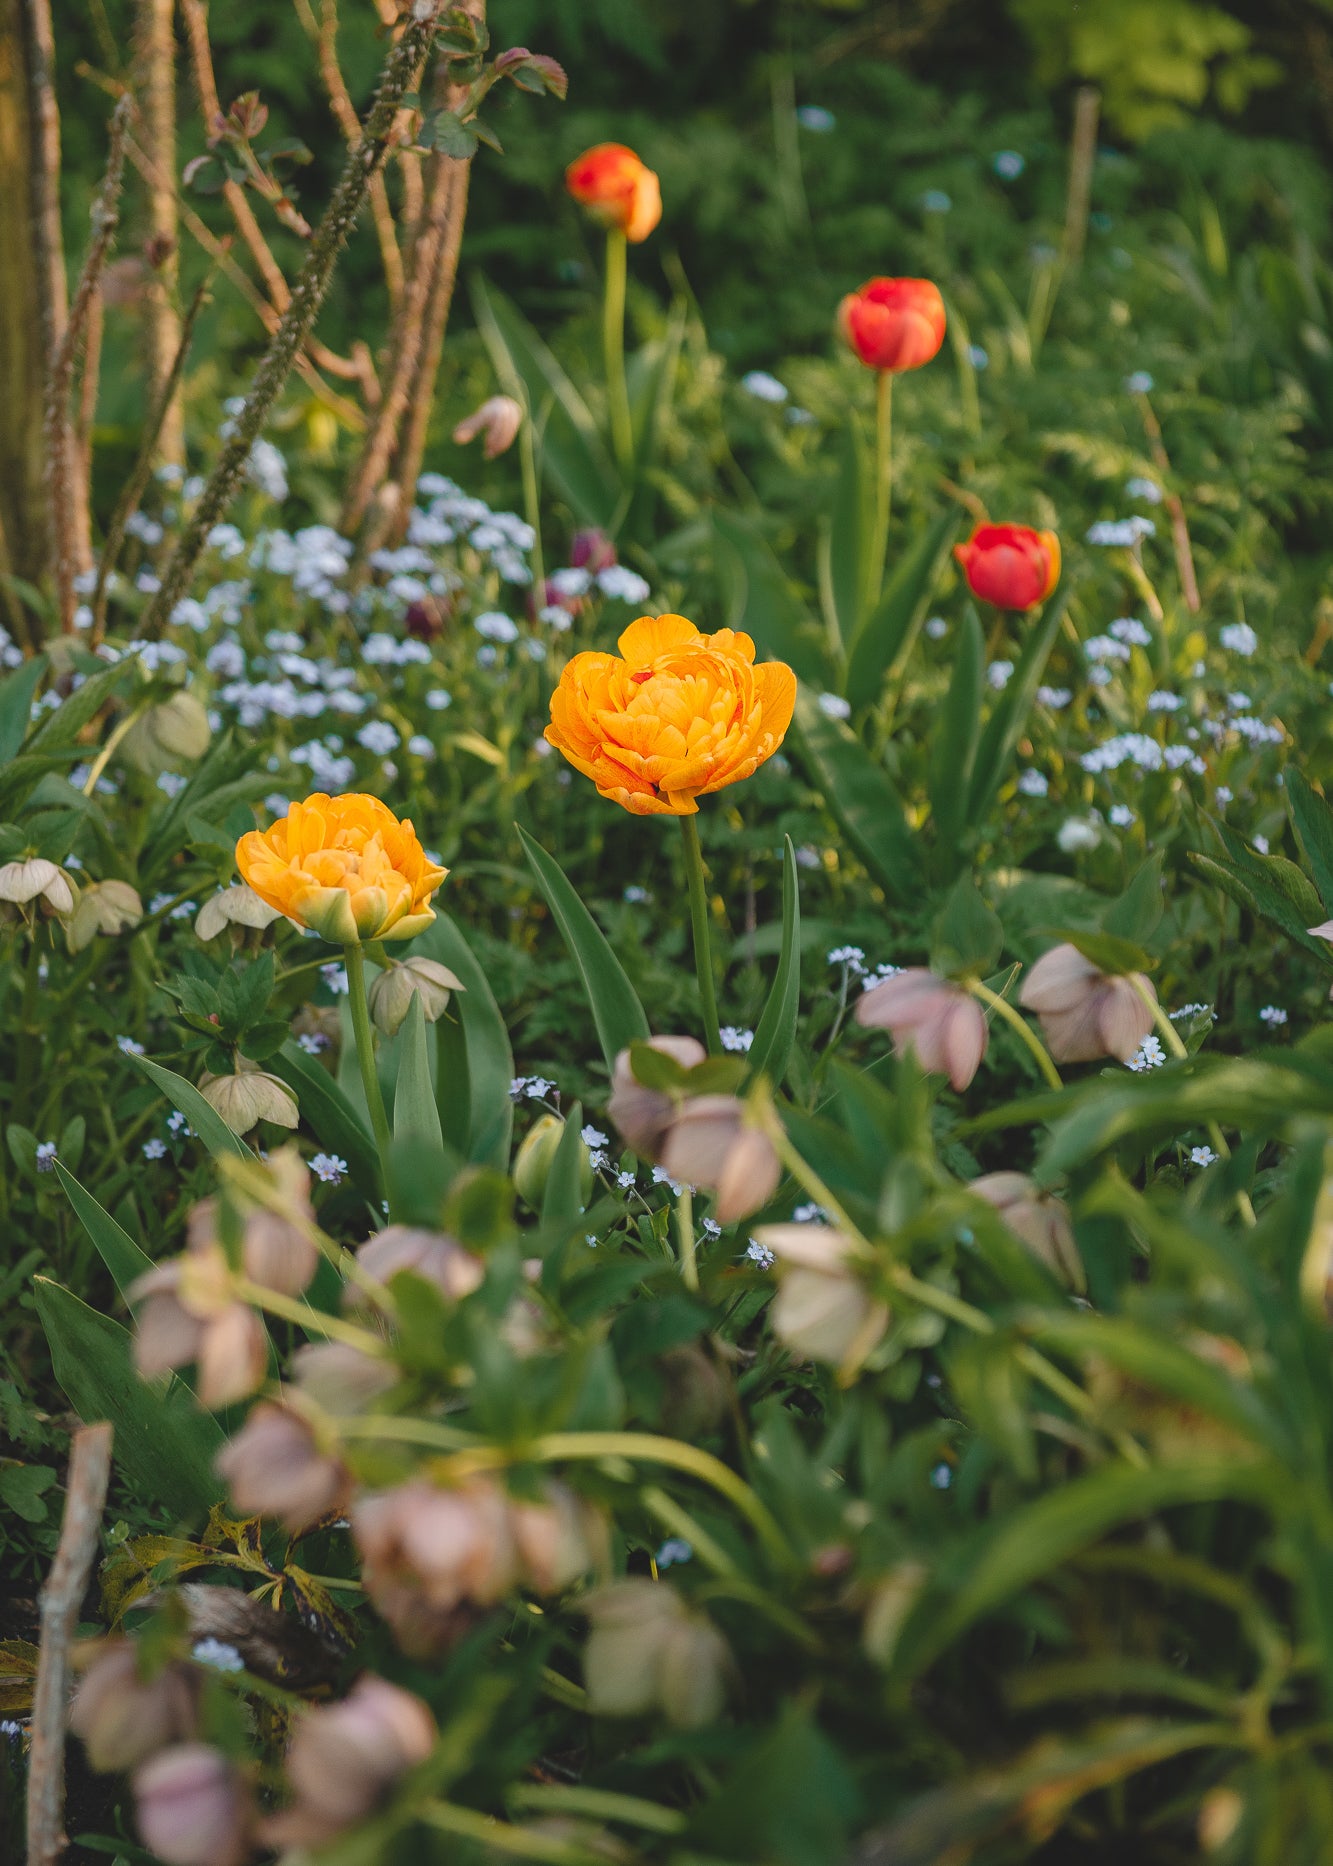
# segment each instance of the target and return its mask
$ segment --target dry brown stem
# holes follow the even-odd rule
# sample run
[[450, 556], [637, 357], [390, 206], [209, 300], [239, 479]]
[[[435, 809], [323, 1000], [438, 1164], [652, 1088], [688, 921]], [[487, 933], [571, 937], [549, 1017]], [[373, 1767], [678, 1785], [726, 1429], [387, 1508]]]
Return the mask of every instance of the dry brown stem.
[[40, 1646], [34, 1695], [27, 1809], [28, 1866], [54, 1866], [64, 1849], [64, 1751], [70, 1664], [70, 1645], [93, 1566], [109, 1480], [113, 1429], [109, 1422], [83, 1426], [74, 1433], [61, 1531], [53, 1564], [40, 1601]]
[[[134, 86], [139, 108], [140, 136], [163, 182], [148, 189], [149, 275], [145, 295], [144, 334], [149, 402], [156, 405], [180, 344], [180, 320], [176, 306], [179, 234], [176, 189], [176, 85], [174, 21], [175, 0], [136, 0]], [[160, 446], [163, 459], [178, 463], [184, 460], [184, 427], [179, 398], [170, 405], [161, 428]]]
[[1083, 85], [1076, 94], [1066, 197], [1062, 257], [1067, 267], [1077, 267], [1082, 258], [1086, 240], [1100, 110], [1100, 93], [1094, 85]]
[[111, 118], [107, 168], [91, 214], [92, 234], [62, 334], [52, 355], [48, 371], [44, 417], [47, 481], [54, 546], [57, 607], [63, 632], [73, 632], [76, 605], [74, 579], [86, 567], [77, 528], [78, 504], [74, 488], [84, 482], [84, 461], [71, 424], [69, 403], [76, 354], [119, 223], [119, 200], [123, 177], [130, 99], [122, 98]]
[[[1191, 614], [1199, 613], [1201, 602], [1187, 522], [1183, 503], [1177, 493], [1165, 492], [1165, 502], [1170, 520], [1178, 575], [1186, 604]], [[1136, 396], [1153, 461], [1164, 480], [1170, 476], [1170, 460], [1165, 448], [1160, 424], [1145, 392]]]

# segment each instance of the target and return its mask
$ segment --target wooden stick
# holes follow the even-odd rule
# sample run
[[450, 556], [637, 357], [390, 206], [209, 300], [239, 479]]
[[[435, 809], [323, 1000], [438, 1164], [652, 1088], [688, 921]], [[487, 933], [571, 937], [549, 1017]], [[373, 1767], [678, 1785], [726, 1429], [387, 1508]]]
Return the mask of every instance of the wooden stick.
[[[176, 193], [176, 55], [173, 22], [175, 0], [136, 0], [134, 86], [138, 101], [142, 140], [163, 180], [149, 188], [149, 277], [145, 293], [144, 341], [149, 404], [157, 402], [163, 385], [168, 380], [180, 344], [181, 326], [177, 305], [179, 232]], [[179, 464], [185, 456], [183, 416], [178, 397], [168, 408], [161, 426], [160, 446], [163, 459]]]
[[1076, 93], [1066, 200], [1062, 256], [1066, 265], [1072, 268], [1080, 264], [1086, 241], [1100, 109], [1100, 94], [1094, 85], [1084, 85]]
[[44, 421], [47, 479], [54, 544], [56, 595], [62, 631], [73, 633], [76, 603], [74, 579], [82, 567], [76, 527], [77, 504], [76, 485], [82, 481], [82, 457], [72, 428], [69, 405], [76, 349], [117, 231], [130, 100], [124, 97], [111, 117], [107, 168], [91, 214], [92, 234], [62, 336], [53, 354], [47, 375]]
[[[338, 22], [336, 0], [323, 0], [321, 19], [317, 21], [308, 0], [296, 0], [297, 9], [306, 30], [316, 47], [320, 73], [328, 94], [331, 110], [345, 138], [351, 143], [359, 133], [359, 120], [339, 63], [336, 45]], [[404, 269], [384, 174], [378, 174], [372, 182], [369, 199], [392, 311], [396, 309], [404, 284]]]
[[223, 517], [240, 485], [253, 444], [309, 336], [328, 289], [334, 265], [364, 201], [370, 180], [385, 158], [403, 96], [412, 88], [435, 36], [444, 0], [415, 0], [411, 19], [386, 61], [381, 81], [359, 141], [352, 149], [292, 291], [290, 303], [261, 360], [244, 405], [192, 515], [166, 567], [161, 585], [142, 619], [141, 634], [152, 640], [186, 591], [195, 564], [214, 525]]
[[425, 453], [437, 381], [455, 286], [469, 191], [471, 162], [450, 159], [454, 171], [444, 238], [438, 254], [417, 368], [391, 473], [400, 493], [391, 533], [398, 538], [405, 534]]
[[110, 1474], [113, 1428], [109, 1422], [79, 1427], [73, 1438], [61, 1532], [53, 1564], [40, 1601], [40, 1645], [34, 1695], [27, 1807], [28, 1866], [54, 1866], [64, 1849], [64, 1753], [69, 1675], [69, 1650], [95, 1558]]

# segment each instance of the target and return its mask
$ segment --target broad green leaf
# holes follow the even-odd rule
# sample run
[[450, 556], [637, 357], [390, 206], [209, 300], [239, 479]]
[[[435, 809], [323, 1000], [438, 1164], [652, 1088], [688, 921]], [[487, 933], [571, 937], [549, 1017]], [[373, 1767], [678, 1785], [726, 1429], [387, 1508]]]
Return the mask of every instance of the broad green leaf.
[[548, 1173], [542, 1197], [541, 1218], [543, 1224], [572, 1224], [583, 1207], [582, 1187], [583, 1151], [581, 1132], [583, 1121], [581, 1103], [575, 1102], [568, 1112]]
[[435, 1155], [443, 1153], [443, 1135], [431, 1079], [423, 1004], [419, 993], [414, 993], [411, 998], [398, 1053], [398, 1072], [395, 1090], [393, 1135], [395, 1144], [407, 1143], [423, 1153]]
[[1318, 889], [1326, 913], [1333, 913], [1333, 809], [1322, 795], [1314, 791], [1308, 781], [1294, 764], [1288, 764], [1283, 775], [1286, 800], [1295, 831]]
[[542, 893], [580, 974], [609, 1071], [617, 1054], [629, 1044], [650, 1034], [649, 1023], [637, 996], [605, 937], [556, 861], [521, 828], [518, 832], [526, 855]]
[[1022, 624], [1031, 630], [1019, 660], [986, 725], [978, 751], [968, 808], [970, 821], [983, 821], [1005, 776], [1014, 751], [1026, 725], [1045, 666], [1065, 612], [1067, 593], [1062, 590], [1047, 603], [1039, 618]]
[[279, 1052], [265, 1066], [296, 1092], [302, 1117], [324, 1148], [347, 1161], [350, 1178], [365, 1198], [378, 1209], [383, 1193], [381, 1169], [373, 1138], [329, 1072], [291, 1040], [286, 1041]]
[[135, 1497], [166, 1509], [175, 1520], [203, 1518], [224, 1490], [212, 1472], [212, 1461], [224, 1441], [219, 1425], [180, 1380], [146, 1382], [134, 1370], [129, 1331], [93, 1310], [58, 1283], [39, 1276], [34, 1279], [34, 1300], [49, 1344], [55, 1378], [83, 1423], [111, 1420], [115, 1431], [113, 1454]]
[[773, 1083], [780, 1084], [785, 1074], [795, 1037], [800, 998], [800, 913], [798, 872], [791, 838], [784, 835], [782, 946], [773, 983], [746, 1059], [752, 1076], [767, 1075]]
[[958, 976], [967, 973], [988, 975], [997, 963], [1004, 941], [1003, 925], [982, 895], [970, 875], [962, 875], [952, 889], [936, 922], [932, 933], [931, 964], [935, 971], [946, 976]]
[[37, 655], [8, 676], [0, 685], [0, 764], [6, 763], [15, 756], [29, 729], [33, 696], [48, 665], [46, 655]]
[[717, 510], [712, 519], [716, 543], [713, 557], [723, 585], [727, 626], [751, 634], [763, 658], [770, 655], [788, 663], [801, 679], [821, 689], [829, 685], [830, 677], [822, 639], [792, 587], [790, 579], [753, 523], [738, 515]]
[[455, 923], [445, 913], [438, 913], [434, 922], [413, 944], [412, 952], [447, 963], [467, 988], [452, 997], [448, 1011], [436, 1024], [437, 1042], [436, 1097], [445, 1138], [472, 1163], [508, 1170], [514, 1107], [509, 1092], [515, 1069], [507, 1030], [486, 975]]
[[1193, 865], [1212, 878], [1243, 907], [1270, 920], [1301, 947], [1328, 963], [1333, 953], [1327, 942], [1312, 937], [1307, 929], [1321, 921], [1324, 911], [1308, 880], [1286, 858], [1260, 855], [1217, 818], [1210, 823], [1227, 851], [1227, 859], [1190, 854]]
[[1140, 866], [1129, 886], [1106, 912], [1103, 923], [1105, 933], [1140, 945], [1152, 936], [1161, 921], [1164, 907], [1162, 874], [1163, 853], [1159, 850]]
[[874, 528], [874, 477], [861, 437], [854, 423], [844, 425], [839, 451], [839, 466], [830, 510], [820, 527], [820, 593], [830, 637], [846, 656], [860, 632], [862, 620], [871, 599], [870, 582], [873, 571], [870, 561]]
[[921, 859], [919, 844], [910, 829], [900, 799], [883, 768], [874, 761], [859, 739], [845, 724], [826, 716], [806, 688], [798, 692], [792, 748], [814, 786], [822, 793], [826, 805], [873, 876], [892, 900], [901, 901], [912, 899], [920, 887]]
[[855, 710], [875, 703], [887, 681], [899, 678], [906, 666], [936, 586], [960, 526], [961, 514], [951, 506], [929, 526], [895, 566], [880, 604], [869, 613], [851, 648], [844, 691]]
[[497, 289], [474, 276], [471, 292], [478, 327], [497, 373], [507, 389], [518, 389], [541, 433], [540, 463], [562, 496], [569, 501], [581, 521], [611, 529], [621, 497], [621, 485], [590, 409], [548, 347], [518, 310]]
[[77, 1216], [87, 1232], [123, 1297], [135, 1281], [154, 1267], [153, 1261], [58, 1160], [53, 1168]]
[[1046, 930], [1057, 940], [1071, 944], [1090, 962], [1109, 974], [1120, 975], [1151, 969], [1154, 963], [1150, 954], [1134, 941], [1096, 930], [1055, 928]]
[[974, 608], [969, 603], [960, 629], [958, 647], [949, 689], [935, 726], [930, 758], [929, 789], [931, 808], [942, 855], [955, 856], [968, 825], [968, 802], [981, 728], [981, 705], [985, 651], [981, 625]]
[[195, 1086], [174, 1072], [142, 1056], [133, 1055], [128, 1059], [161, 1089], [216, 1159], [229, 1154], [248, 1160], [255, 1156], [231, 1130]]
[[1234, 1499], [1257, 1503], [1275, 1501], [1284, 1479], [1269, 1466], [1242, 1460], [1209, 1458], [1173, 1466], [1141, 1469], [1115, 1464], [1070, 1481], [1026, 1506], [1010, 1509], [996, 1525], [988, 1526], [938, 1566], [903, 1627], [890, 1671], [903, 1685], [919, 1676], [975, 1623], [1077, 1553], [1115, 1529], [1166, 1508]]

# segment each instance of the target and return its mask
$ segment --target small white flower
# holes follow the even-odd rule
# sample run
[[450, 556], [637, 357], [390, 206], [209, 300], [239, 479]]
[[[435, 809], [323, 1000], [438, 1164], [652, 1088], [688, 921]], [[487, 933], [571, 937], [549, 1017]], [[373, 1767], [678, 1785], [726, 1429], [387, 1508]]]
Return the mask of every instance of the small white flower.
[[210, 1636], [195, 1643], [190, 1654], [196, 1662], [225, 1673], [238, 1673], [245, 1669], [244, 1659], [234, 1646]]
[[1135, 811], [1125, 804], [1114, 804], [1108, 812], [1108, 819], [1115, 828], [1129, 828], [1137, 820]]
[[596, 580], [597, 588], [604, 596], [633, 605], [644, 604], [650, 593], [650, 585], [646, 580], [625, 566], [617, 564], [609, 566], [597, 574]]
[[1161, 504], [1164, 496], [1162, 490], [1155, 481], [1141, 476], [1134, 476], [1126, 483], [1125, 490], [1126, 496], [1153, 505]]
[[1277, 1028], [1287, 1024], [1289, 1015], [1286, 1009], [1270, 1004], [1261, 1008], [1258, 1014], [1261, 1021], [1271, 1029]]
[[636, 1184], [636, 1174], [631, 1170], [625, 1169], [617, 1172], [616, 1177], [616, 1184], [619, 1189], [626, 1190], [634, 1188]]
[[190, 1137], [193, 1131], [188, 1127], [185, 1116], [178, 1110], [171, 1113], [167, 1118], [166, 1124], [171, 1133], [180, 1137]]
[[425, 696], [425, 703], [428, 709], [435, 712], [446, 710], [452, 703], [452, 694], [443, 688], [436, 688], [428, 691]]
[[120, 1036], [116, 1038], [116, 1046], [123, 1054], [136, 1056], [140, 1056], [145, 1053], [143, 1044], [128, 1036]]
[[358, 744], [376, 756], [387, 757], [396, 750], [402, 739], [397, 728], [385, 720], [372, 720], [358, 730], [355, 736]]
[[725, 1026], [719, 1031], [720, 1039], [723, 1049], [731, 1052], [744, 1053], [749, 1051], [754, 1039], [754, 1031], [734, 1026]]
[[338, 962], [330, 962], [320, 966], [319, 970], [321, 978], [329, 990], [335, 995], [346, 995], [348, 991], [348, 983], [346, 967]]
[[630, 884], [623, 889], [622, 900], [627, 904], [637, 905], [650, 903], [652, 897], [648, 889], [640, 885]]
[[1099, 521], [1089, 528], [1085, 536], [1085, 542], [1095, 546], [1132, 548], [1142, 540], [1156, 535], [1156, 526], [1152, 521], [1140, 515], [1135, 515], [1127, 519]]
[[1233, 801], [1233, 793], [1229, 786], [1220, 785], [1216, 787], [1215, 796], [1216, 800], [1221, 806]]
[[741, 388], [754, 398], [775, 405], [779, 405], [788, 401], [789, 391], [776, 377], [762, 370], [752, 370], [741, 379]]
[[1068, 854], [1088, 850], [1095, 847], [1100, 839], [1100, 829], [1094, 821], [1082, 818], [1067, 818], [1057, 832], [1057, 844], [1062, 852]]
[[1128, 644], [1147, 647], [1151, 644], [1151, 635], [1145, 624], [1136, 617], [1120, 617], [1111, 622], [1108, 633], [1115, 639]]
[[1013, 673], [1014, 663], [1010, 660], [1001, 659], [994, 662], [987, 668], [987, 682], [993, 690], [1002, 691], [1007, 685]]
[[519, 632], [517, 624], [507, 615], [502, 612], [486, 612], [475, 618], [474, 626], [478, 633], [490, 641], [505, 643], [511, 643], [517, 639]]
[[835, 720], [846, 720], [851, 714], [851, 704], [846, 698], [829, 692], [819, 694], [818, 705], [825, 716]]
[[165, 1142], [158, 1137], [154, 1137], [143, 1143], [142, 1151], [145, 1158], [151, 1161], [158, 1160], [165, 1156], [167, 1149]]
[[1216, 1163], [1219, 1156], [1207, 1145], [1192, 1147], [1189, 1157], [1190, 1164], [1199, 1168], [1206, 1168]]
[[997, 152], [992, 158], [991, 165], [996, 175], [1005, 180], [1013, 180], [1022, 175], [1026, 166], [1026, 159], [1019, 151], [1007, 149]]
[[1128, 392], [1136, 394], [1148, 394], [1154, 386], [1154, 380], [1150, 373], [1143, 371], [1135, 371], [1125, 379], [1125, 386]]
[[821, 1222], [824, 1217], [823, 1209], [814, 1201], [801, 1204], [795, 1208], [792, 1214], [792, 1220], [796, 1223], [808, 1223]]
[[773, 1267], [775, 1260], [775, 1255], [772, 1249], [755, 1239], [751, 1237], [744, 1255], [759, 1268], [767, 1271]]
[[347, 1162], [334, 1154], [320, 1152], [313, 1156], [309, 1162], [311, 1171], [323, 1182], [336, 1185], [341, 1183], [348, 1170]]
[[606, 1147], [610, 1144], [608, 1136], [589, 1123], [581, 1129], [581, 1139], [589, 1148]]
[[812, 133], [821, 134], [831, 133], [836, 127], [836, 118], [833, 113], [824, 107], [816, 105], [804, 105], [798, 107], [795, 113], [797, 119], [801, 126]]
[[549, 586], [558, 596], [566, 598], [577, 598], [586, 594], [591, 584], [590, 573], [583, 567], [561, 567], [552, 572], [548, 579]]
[[1252, 839], [1252, 843], [1255, 850], [1261, 854], [1268, 854], [1270, 845], [1267, 837], [1256, 833]]
[[1129, 1059], [1126, 1065], [1130, 1070], [1139, 1073], [1153, 1069], [1165, 1063], [1166, 1057], [1159, 1038], [1153, 1033], [1149, 1033], [1143, 1040], [1135, 1054]]
[[1019, 793], [1025, 796], [1040, 798], [1047, 797], [1049, 790], [1049, 782], [1045, 775], [1033, 768], [1029, 767], [1024, 769], [1019, 775], [1016, 787]]
[[831, 949], [827, 955], [827, 963], [832, 966], [845, 965], [858, 974], [864, 970], [864, 950], [851, 944]]
[[1235, 623], [1226, 625], [1220, 630], [1219, 638], [1222, 648], [1247, 658], [1253, 656], [1258, 646], [1258, 638], [1256, 632], [1247, 623]]
[[925, 631], [929, 639], [937, 641], [943, 639], [948, 633], [948, 622], [944, 617], [936, 615], [928, 618], [925, 624]]
[[39, 1172], [48, 1173], [52, 1171], [57, 1161], [57, 1150], [55, 1141], [45, 1141], [37, 1144], [35, 1151], [35, 1165]]
[[1048, 685], [1042, 685], [1038, 687], [1036, 696], [1039, 703], [1053, 711], [1060, 711], [1069, 704], [1072, 697], [1072, 690]]

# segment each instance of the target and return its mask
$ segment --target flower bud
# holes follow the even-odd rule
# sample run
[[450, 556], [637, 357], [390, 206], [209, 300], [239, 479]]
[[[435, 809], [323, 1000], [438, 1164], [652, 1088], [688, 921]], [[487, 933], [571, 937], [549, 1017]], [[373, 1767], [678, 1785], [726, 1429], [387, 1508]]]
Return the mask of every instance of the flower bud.
[[363, 1675], [342, 1702], [303, 1710], [296, 1718], [286, 1760], [286, 1774], [294, 1793], [294, 1804], [265, 1825], [265, 1839], [281, 1847], [317, 1847], [371, 1814], [382, 1804], [399, 1778], [430, 1755], [436, 1736], [435, 1720], [423, 1700], [377, 1676]]
[[218, 1452], [213, 1466], [229, 1487], [234, 1507], [243, 1515], [274, 1516], [295, 1536], [324, 1515], [343, 1511], [351, 1494], [352, 1476], [338, 1458], [320, 1452], [308, 1424], [288, 1406], [263, 1401], [252, 1409], [242, 1429]]
[[388, 1036], [396, 1035], [405, 1020], [414, 996], [420, 996], [425, 1021], [432, 1024], [445, 1012], [453, 991], [466, 989], [451, 969], [429, 958], [411, 958], [401, 962], [393, 961], [372, 980], [368, 993], [369, 1008], [376, 1026]]
[[577, 569], [586, 569], [591, 577], [617, 564], [617, 552], [614, 544], [604, 531], [594, 527], [580, 530], [573, 537], [569, 557], [570, 566]]
[[[664, 1091], [649, 1088], [639, 1083], [633, 1074], [630, 1051], [626, 1048], [617, 1055], [613, 1068], [612, 1091], [606, 1110], [628, 1146], [643, 1159], [657, 1164], [661, 1146], [676, 1110], [676, 1099]], [[662, 1036], [649, 1038], [649, 1045], [675, 1060], [684, 1069], [690, 1069], [707, 1060], [705, 1049], [691, 1037]]]
[[562, 1593], [592, 1568], [606, 1561], [608, 1537], [605, 1518], [564, 1485], [549, 1483], [542, 1502], [511, 1501], [510, 1518], [524, 1580], [537, 1594]]
[[191, 1742], [164, 1750], [136, 1769], [133, 1779], [138, 1827], [143, 1843], [168, 1866], [239, 1866], [249, 1855], [253, 1810], [248, 1791], [235, 1767], [216, 1748]]
[[661, 1708], [677, 1727], [694, 1728], [718, 1716], [725, 1701], [724, 1679], [730, 1656], [723, 1638], [705, 1617], [693, 1613], [671, 1586], [637, 1577], [612, 1582], [588, 1595], [582, 1606], [593, 1627], [584, 1652], [584, 1672], [589, 1708], [594, 1715], [633, 1717]]
[[1075, 1241], [1067, 1207], [1023, 1174], [1004, 1171], [982, 1176], [971, 1182], [970, 1190], [994, 1206], [1008, 1228], [1054, 1276], [1072, 1290], [1082, 1292], [1086, 1287], [1086, 1277]]
[[[539, 1118], [520, 1145], [512, 1171], [512, 1177], [519, 1194], [533, 1210], [540, 1211], [546, 1185], [566, 1124], [562, 1116], [547, 1112]], [[579, 1148], [580, 1189], [585, 1204], [591, 1195], [594, 1180], [591, 1155], [586, 1144], [580, 1139]]]
[[246, 929], [265, 929], [281, 916], [278, 910], [268, 905], [245, 883], [239, 883], [221, 890], [206, 901], [196, 917], [194, 928], [197, 937], [205, 941], [211, 940], [228, 925]]
[[987, 1023], [981, 1006], [964, 987], [922, 968], [909, 968], [884, 980], [863, 995], [856, 1008], [856, 1020], [865, 1027], [888, 1029], [898, 1055], [912, 1048], [923, 1070], [947, 1075], [953, 1088], [960, 1092], [970, 1084], [986, 1052], [988, 1041]]
[[1056, 1062], [1085, 1062], [1110, 1057], [1123, 1062], [1130, 1058], [1153, 1028], [1154, 1018], [1150, 1004], [1139, 994], [1143, 990], [1154, 1003], [1157, 995], [1151, 981], [1142, 973], [1119, 975], [1105, 973], [1071, 944], [1065, 942], [1045, 952], [1032, 967], [1020, 994], [1020, 1003], [1037, 1014], [1049, 1052]]
[[793, 1223], [763, 1226], [756, 1233], [756, 1241], [770, 1250], [783, 1266], [779, 1288], [768, 1315], [777, 1336], [796, 1355], [834, 1364], [841, 1364], [854, 1349], [866, 1353], [883, 1334], [891, 1318], [888, 1306], [870, 1296], [851, 1265], [852, 1243], [842, 1232], [822, 1225]]
[[70, 952], [82, 951], [99, 934], [114, 936], [137, 924], [143, 917], [142, 902], [136, 890], [128, 883], [113, 879], [91, 885], [82, 891], [65, 931]]
[[171, 1662], [150, 1679], [141, 1673], [139, 1651], [130, 1640], [112, 1640], [100, 1651], [80, 1683], [69, 1713], [69, 1727], [83, 1740], [92, 1768], [104, 1772], [128, 1771], [160, 1749], [188, 1740], [195, 1733], [199, 1677], [191, 1668]]
[[200, 1092], [234, 1134], [243, 1135], [251, 1131], [261, 1119], [289, 1128], [295, 1128], [299, 1121], [298, 1104], [290, 1089], [280, 1078], [262, 1070], [240, 1058], [237, 1073], [219, 1076], [205, 1074], [200, 1083]]
[[0, 865], [0, 902], [22, 908], [36, 902], [46, 914], [67, 915], [74, 911], [74, 896], [69, 879], [55, 863], [40, 857], [33, 856]]
[[524, 417], [522, 405], [512, 397], [501, 394], [487, 399], [470, 415], [455, 426], [452, 437], [456, 445], [467, 445], [483, 434], [483, 458], [491, 460], [506, 452], [517, 437]]
[[135, 768], [150, 775], [202, 757], [208, 748], [211, 736], [206, 710], [194, 694], [181, 689], [137, 719], [121, 743], [121, 756]]
[[[447, 1236], [416, 1227], [391, 1224], [359, 1247], [356, 1254], [363, 1269], [379, 1282], [387, 1284], [400, 1272], [409, 1271], [432, 1283], [451, 1301], [460, 1301], [478, 1289], [486, 1274], [481, 1260]], [[355, 1285], [349, 1284], [344, 1299], [347, 1306], [356, 1306], [360, 1300]]]

